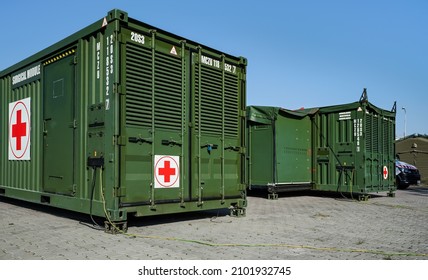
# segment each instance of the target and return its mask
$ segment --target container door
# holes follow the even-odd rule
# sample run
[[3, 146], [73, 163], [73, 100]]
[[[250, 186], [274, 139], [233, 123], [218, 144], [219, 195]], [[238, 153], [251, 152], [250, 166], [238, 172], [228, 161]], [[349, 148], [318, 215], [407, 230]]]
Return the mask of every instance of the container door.
[[153, 207], [158, 204], [177, 202], [183, 203], [189, 199], [189, 190], [185, 175], [187, 167], [188, 144], [187, 135], [187, 113], [185, 60], [186, 50], [179, 45], [174, 45], [157, 38], [154, 33], [150, 36], [123, 29], [122, 32], [124, 41], [122, 53], [125, 57], [126, 67], [123, 78], [126, 82], [126, 95], [122, 107], [124, 111], [122, 122], [122, 130], [127, 136], [127, 142], [122, 151], [123, 164], [121, 173], [125, 175], [122, 179], [122, 185], [126, 187], [126, 195], [121, 198], [121, 203], [128, 206], [149, 204]]
[[357, 130], [358, 126], [355, 110], [340, 112], [322, 112], [317, 115], [315, 122], [315, 131], [314, 139], [316, 139], [316, 173], [315, 182], [322, 190], [351, 192], [355, 191], [355, 183], [357, 163], [359, 154], [360, 144], [359, 139], [357, 142]]
[[73, 194], [74, 172], [74, 129], [75, 125], [74, 116], [74, 101], [75, 89], [74, 78], [75, 74], [74, 57], [70, 56], [44, 66], [44, 115], [43, 119], [44, 123], [43, 164], [43, 181], [44, 191], [49, 192], [65, 194]]
[[335, 169], [336, 169], [337, 183], [342, 189], [340, 190], [345, 190], [344, 188], [350, 192], [356, 191], [356, 181], [355, 179], [359, 173], [359, 167], [358, 163], [361, 157], [361, 145], [360, 141], [361, 133], [361, 123], [356, 111], [352, 109], [352, 111], [339, 112], [334, 115], [335, 120], [334, 123], [335, 124], [331, 138], [334, 141], [333, 148], [335, 154], [334, 156], [337, 160]]
[[275, 132], [276, 156], [277, 167], [275, 183], [283, 184], [309, 185], [312, 179], [311, 168], [311, 123], [309, 117], [304, 117], [303, 119], [295, 118], [291, 117], [279, 117], [276, 122]]
[[386, 116], [378, 115], [378, 113], [368, 110], [364, 117], [365, 145], [365, 186], [368, 191], [388, 190], [390, 186], [394, 186], [395, 177], [394, 176], [395, 165], [394, 156], [395, 155], [394, 148], [394, 132], [395, 128], [393, 120]]
[[245, 112], [244, 101], [240, 89], [240, 81], [238, 77], [238, 66], [226, 63], [225, 58], [199, 52], [192, 55], [193, 91], [192, 112], [192, 136], [191, 140], [192, 146], [191, 164], [192, 184], [192, 200], [198, 200], [201, 204], [203, 200], [218, 199], [223, 199], [227, 197], [235, 197], [240, 194], [240, 189], [243, 185], [242, 156], [243, 146], [242, 139], [243, 119], [240, 113]]
[[274, 174], [274, 159], [273, 136], [272, 125], [260, 124], [261, 125], [250, 124], [248, 129], [249, 133], [249, 155], [251, 162], [250, 167], [250, 182], [249, 182], [251, 186], [265, 186], [270, 183], [275, 183]]

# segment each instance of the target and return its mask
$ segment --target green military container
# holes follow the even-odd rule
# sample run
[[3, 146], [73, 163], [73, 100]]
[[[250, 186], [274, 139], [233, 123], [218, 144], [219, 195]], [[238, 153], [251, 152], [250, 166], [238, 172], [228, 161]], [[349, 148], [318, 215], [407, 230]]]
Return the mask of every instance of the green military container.
[[292, 111], [277, 107], [253, 106], [247, 106], [247, 125], [249, 165], [248, 171], [249, 183], [249, 190], [255, 190], [260, 189], [267, 190], [270, 198], [277, 199], [277, 192], [312, 188], [312, 146], [311, 111]]
[[395, 189], [395, 148], [394, 144], [395, 138], [395, 104], [391, 111], [381, 109], [368, 102], [366, 89], [358, 102], [348, 104], [318, 108], [313, 118], [313, 143], [314, 189], [319, 190], [353, 193], [358, 193], [361, 198], [366, 198], [368, 193], [386, 192], [393, 197]]
[[245, 138], [246, 58], [229, 55], [130, 18], [127, 13], [119, 10], [113, 10], [93, 24], [0, 73], [1, 121], [0, 195], [105, 217], [117, 224], [125, 225], [128, 215], [141, 216], [212, 209], [229, 208], [237, 215], [244, 214], [246, 205]]

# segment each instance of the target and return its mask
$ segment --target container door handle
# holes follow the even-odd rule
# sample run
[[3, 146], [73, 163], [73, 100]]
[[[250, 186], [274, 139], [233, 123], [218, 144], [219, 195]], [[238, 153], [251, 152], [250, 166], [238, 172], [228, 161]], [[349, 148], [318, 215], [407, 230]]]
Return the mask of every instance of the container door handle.
[[214, 149], [218, 149], [218, 144], [204, 144], [206, 145], [202, 145], [201, 148], [207, 148], [208, 153], [212, 153], [210, 152]]
[[153, 142], [151, 138], [147, 138], [135, 137], [129, 137], [128, 140], [130, 143], [147, 143], [152, 144]]
[[46, 118], [48, 119], [44, 119], [43, 122], [43, 134], [45, 137], [48, 133], [47, 129], [46, 128], [46, 124], [47, 122], [52, 120], [52, 118]]
[[240, 149], [240, 147], [236, 146], [227, 146], [229, 147], [225, 147], [224, 150], [228, 150], [239, 151]]
[[182, 144], [176, 141], [171, 139], [171, 140], [164, 139], [161, 141], [162, 145], [174, 145], [181, 146]]

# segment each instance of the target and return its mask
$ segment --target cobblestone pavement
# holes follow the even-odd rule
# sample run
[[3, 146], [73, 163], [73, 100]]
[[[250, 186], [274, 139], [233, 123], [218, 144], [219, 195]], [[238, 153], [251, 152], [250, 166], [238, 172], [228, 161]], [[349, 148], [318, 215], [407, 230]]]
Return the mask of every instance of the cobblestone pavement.
[[89, 216], [58, 209], [0, 197], [0, 259], [7, 260], [59, 259], [96, 260], [113, 259], [117, 260], [138, 259], [187, 259], [279, 259], [313, 260], [328, 259], [411, 259], [428, 260], [428, 187], [411, 187], [406, 190], [397, 190], [395, 199], [382, 194], [373, 197], [365, 203], [337, 196], [333, 193], [305, 192], [281, 194], [278, 200], [266, 200], [264, 194], [248, 196], [247, 217], [239, 218], [230, 217], [226, 210], [137, 218], [129, 219], [128, 235], [121, 234], [113, 235], [92, 228]]

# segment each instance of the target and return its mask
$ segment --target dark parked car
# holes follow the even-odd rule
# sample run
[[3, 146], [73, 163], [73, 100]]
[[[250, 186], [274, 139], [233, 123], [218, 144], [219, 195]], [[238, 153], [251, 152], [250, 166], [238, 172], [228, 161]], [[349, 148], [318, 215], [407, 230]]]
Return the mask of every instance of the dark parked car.
[[420, 184], [421, 177], [418, 169], [414, 166], [410, 164], [397, 160], [396, 161], [396, 178], [397, 188], [400, 189], [405, 189], [409, 187], [411, 185], [416, 185]]

